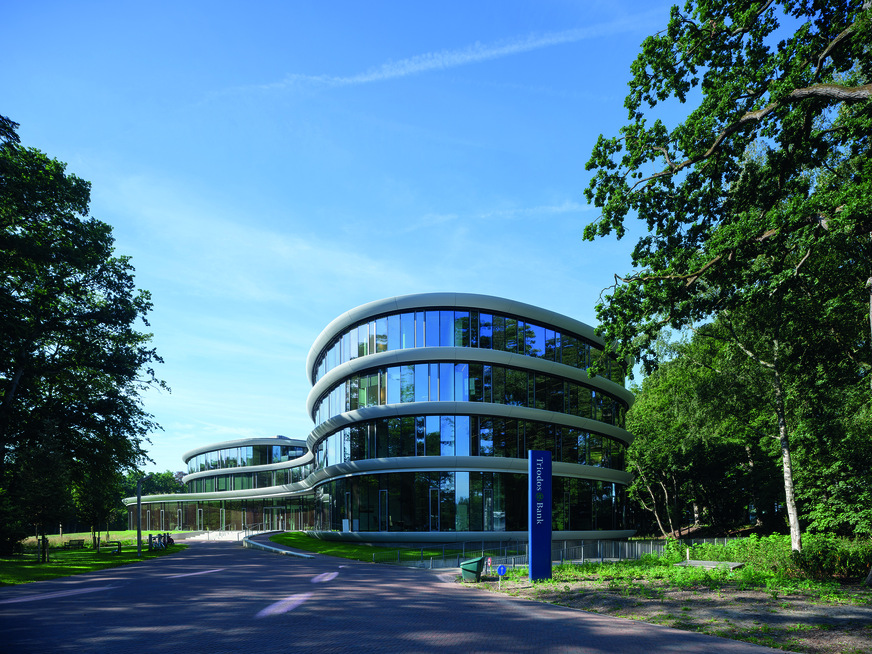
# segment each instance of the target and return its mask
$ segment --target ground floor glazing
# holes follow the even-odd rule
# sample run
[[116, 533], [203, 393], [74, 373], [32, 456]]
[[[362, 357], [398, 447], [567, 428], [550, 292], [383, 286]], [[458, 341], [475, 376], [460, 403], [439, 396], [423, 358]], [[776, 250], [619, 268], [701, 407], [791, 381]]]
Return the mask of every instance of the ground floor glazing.
[[[424, 471], [359, 475], [331, 480], [319, 486], [310, 494], [267, 499], [188, 500], [142, 503], [142, 528], [147, 531], [175, 530], [239, 530], [250, 528], [273, 530], [315, 530], [349, 532], [436, 532], [527, 531], [527, 474], [492, 472], [451, 472]], [[605, 531], [626, 529], [625, 488], [621, 484], [568, 477], [553, 476], [552, 529], [556, 531]], [[136, 505], [130, 505], [128, 511], [130, 528], [136, 528]]]

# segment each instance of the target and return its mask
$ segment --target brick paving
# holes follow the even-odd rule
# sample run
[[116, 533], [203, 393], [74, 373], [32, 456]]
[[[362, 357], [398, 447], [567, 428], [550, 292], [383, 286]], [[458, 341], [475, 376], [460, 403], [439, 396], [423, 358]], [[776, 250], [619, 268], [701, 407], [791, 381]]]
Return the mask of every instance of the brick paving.
[[196, 542], [180, 554], [122, 567], [51, 581], [0, 588], [0, 652], [144, 653], [149, 652], [439, 652], [578, 652], [582, 653], [639, 652], [650, 654], [681, 652], [777, 652], [768, 648], [489, 593], [454, 583], [445, 571], [420, 570], [356, 562], [319, 555], [311, 559], [291, 557], [220, 542]]

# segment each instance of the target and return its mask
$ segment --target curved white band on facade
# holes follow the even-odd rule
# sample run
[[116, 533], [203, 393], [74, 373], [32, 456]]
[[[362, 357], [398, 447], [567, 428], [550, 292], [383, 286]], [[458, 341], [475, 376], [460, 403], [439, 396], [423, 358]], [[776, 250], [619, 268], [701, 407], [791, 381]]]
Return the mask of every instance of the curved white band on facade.
[[528, 304], [493, 296], [465, 293], [422, 293], [382, 299], [362, 305], [348, 311], [331, 321], [315, 340], [307, 356], [306, 368], [310, 383], [314, 384], [316, 375], [315, 364], [323, 350], [337, 337], [356, 324], [384, 315], [427, 309], [467, 309], [516, 316], [542, 325], [556, 328], [564, 332], [579, 336], [605, 349], [605, 341], [596, 335], [593, 327], [564, 315]]
[[356, 358], [329, 371], [312, 387], [307, 398], [307, 413], [314, 421], [314, 412], [319, 399], [331, 389], [348, 378], [365, 370], [423, 363], [446, 362], [459, 363], [480, 363], [486, 365], [494, 365], [564, 378], [592, 389], [601, 391], [619, 399], [631, 407], [634, 400], [633, 394], [622, 386], [602, 376], [589, 377], [586, 369], [581, 369], [547, 360], [498, 350], [461, 347], [438, 346], [434, 347], [411, 348], [378, 353]]

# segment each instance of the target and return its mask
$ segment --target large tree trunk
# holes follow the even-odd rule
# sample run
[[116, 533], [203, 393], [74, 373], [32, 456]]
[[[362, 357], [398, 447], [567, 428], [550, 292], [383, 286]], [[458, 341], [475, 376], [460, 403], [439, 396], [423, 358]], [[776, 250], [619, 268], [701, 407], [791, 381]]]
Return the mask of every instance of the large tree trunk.
[[[778, 426], [778, 436], [781, 448], [785, 495], [785, 502], [787, 510], [791, 539], [792, 550], [799, 552], [802, 548], [801, 534], [795, 498], [789, 437], [783, 391], [778, 365], [778, 360], [776, 356], [773, 383]], [[775, 347], [777, 352], [778, 344], [776, 340]]]
[[640, 499], [640, 504], [647, 510], [653, 513], [659, 528], [665, 539], [669, 536], [665, 529], [660, 517], [657, 507], [657, 501], [655, 496], [642, 471], [641, 467], [636, 463], [636, 467], [643, 482], [652, 500], [652, 508], [648, 508]]

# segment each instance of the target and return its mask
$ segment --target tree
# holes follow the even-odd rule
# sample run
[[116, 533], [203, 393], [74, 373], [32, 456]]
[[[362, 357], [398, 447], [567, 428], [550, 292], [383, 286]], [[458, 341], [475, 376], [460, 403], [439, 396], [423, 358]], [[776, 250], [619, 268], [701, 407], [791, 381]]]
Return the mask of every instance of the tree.
[[[680, 520], [693, 506], [695, 521], [701, 519], [716, 529], [723, 530], [746, 523], [750, 504], [754, 506], [760, 523], [771, 520], [775, 503], [771, 481], [774, 464], [767, 432], [771, 425], [756, 393], [738, 381], [733, 370], [722, 370], [724, 345], [719, 341], [698, 334], [686, 341], [668, 346], [669, 358], [644, 379], [641, 388], [635, 389], [636, 401], [627, 416], [627, 428], [636, 436], [628, 451], [629, 470], [636, 474], [630, 489], [630, 496], [654, 516], [664, 536], [675, 532], [682, 526]], [[702, 331], [711, 332], [717, 325], [707, 325]]]
[[127, 473], [124, 477], [122, 484], [122, 498], [136, 497], [137, 480], [142, 480], [141, 489], [143, 496], [148, 495], [172, 494], [185, 492], [185, 487], [180, 478], [184, 475], [179, 472], [166, 471], [147, 474], [140, 470], [135, 470]]
[[7, 546], [21, 536], [20, 525], [32, 521], [24, 509], [35, 486], [26, 483], [28, 466], [49, 451], [65, 475], [46, 479], [40, 493], [54, 493], [59, 507], [72, 493], [71, 483], [86, 491], [95, 479], [105, 480], [113, 472], [131, 468], [147, 458], [142, 444], [157, 426], [142, 406], [141, 393], [150, 386], [165, 386], [156, 377], [152, 366], [161, 360], [149, 344], [151, 335], [135, 329], [151, 308], [149, 293], [135, 290], [132, 267], [127, 257], [114, 256], [112, 230], [108, 224], [88, 217], [90, 184], [65, 172], [65, 165], [32, 148], [20, 147], [12, 120], [0, 119], [0, 399], [0, 484], [4, 515], [17, 515], [21, 519], [0, 524], [0, 541]]
[[[599, 219], [585, 228], [585, 239], [626, 232], [625, 222], [634, 212], [649, 228], [633, 250], [633, 274], [620, 276], [597, 310], [603, 336], [622, 353], [656, 366], [651, 346], [663, 325], [678, 329], [717, 317], [725, 332], [719, 335], [749, 364], [748, 379], [765, 380], [760, 388], [770, 405], [781, 454], [785, 499], [794, 550], [801, 550], [801, 533], [795, 495], [789, 417], [807, 379], [801, 371], [838, 363], [852, 366], [855, 376], [870, 378], [869, 284], [872, 255], [872, 157], [869, 152], [872, 129], [872, 55], [872, 0], [846, 2], [689, 0], [683, 12], [674, 6], [666, 32], [646, 39], [632, 69], [631, 91], [625, 101], [630, 121], [617, 138], [599, 138], [587, 167], [596, 171], [585, 196], [603, 211]], [[644, 112], [672, 98], [682, 103], [700, 98], [683, 122], [671, 129], [658, 119], [649, 125]]]

